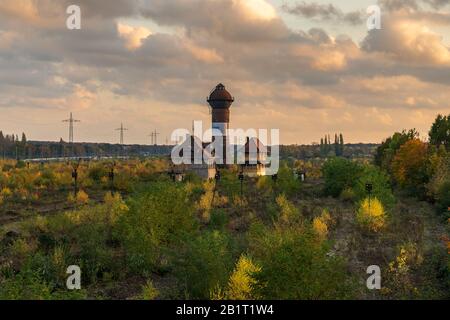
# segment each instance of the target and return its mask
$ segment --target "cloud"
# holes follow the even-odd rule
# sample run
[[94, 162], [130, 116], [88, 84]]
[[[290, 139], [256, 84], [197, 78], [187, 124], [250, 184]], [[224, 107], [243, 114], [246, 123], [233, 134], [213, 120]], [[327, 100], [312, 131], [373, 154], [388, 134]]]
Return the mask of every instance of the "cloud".
[[284, 23], [276, 13], [275, 9], [265, 0], [214, 0], [210, 1], [200, 0], [146, 0], [140, 8], [141, 14], [145, 17], [150, 18], [159, 24], [166, 26], [177, 26], [185, 28], [187, 32], [193, 36], [209, 35], [212, 37], [219, 37], [229, 41], [248, 42], [283, 40], [290, 36], [290, 32]]
[[450, 4], [450, 0], [424, 0], [425, 3], [428, 4], [435, 9], [439, 9], [449, 5]]
[[381, 5], [382, 9], [391, 12], [404, 10], [409, 11], [413, 11], [419, 9], [419, 5], [417, 1], [418, 0], [379, 0], [379, 4]]
[[264, 0], [233, 0], [233, 4], [243, 10], [244, 10], [248, 17], [259, 20], [272, 20], [277, 18], [277, 13], [273, 6]]
[[361, 47], [368, 52], [381, 52], [386, 54], [401, 63], [421, 65], [443, 65], [450, 66], [450, 52], [447, 46], [443, 42], [442, 36], [434, 32], [425, 25], [419, 22], [394, 15], [392, 15], [383, 19], [383, 28], [380, 30], [372, 30], [364, 40]]
[[357, 25], [362, 24], [365, 20], [365, 13], [362, 11], [356, 11], [345, 13], [343, 11], [332, 4], [320, 4], [313, 2], [305, 3], [307, 2], [302, 2], [295, 5], [291, 5], [283, 4], [282, 9], [287, 13], [300, 16], [307, 18], [314, 18], [318, 19], [322, 21], [337, 21], [353, 25]]
[[[25, 14], [5, 5], [0, 8], [0, 106], [3, 110], [0, 126], [8, 125], [7, 116], [21, 112], [28, 115], [45, 110], [61, 119], [72, 110], [94, 122], [90, 114], [103, 115], [111, 122], [119, 122], [125, 117], [137, 130], [147, 130], [150, 120], [152, 126], [167, 130], [173, 125], [189, 127], [194, 118], [209, 119], [204, 96], [219, 82], [224, 82], [236, 98], [232, 113], [232, 126], [253, 127], [280, 127], [288, 142], [310, 142], [324, 132], [346, 131], [349, 140], [374, 138], [388, 133], [399, 125], [395, 119], [402, 119], [401, 126], [408, 126], [407, 115], [417, 111], [423, 112], [425, 122], [436, 113], [449, 108], [448, 86], [450, 82], [450, 67], [447, 47], [431, 22], [433, 15], [441, 15], [440, 23], [445, 24], [444, 11], [433, 10], [429, 3], [426, 11], [415, 8], [412, 1], [383, 1], [390, 8], [383, 16], [383, 30], [370, 32], [361, 44], [345, 35], [335, 36], [326, 30], [327, 23], [309, 30], [293, 29], [267, 0], [184, 0], [120, 1], [116, 2], [81, 0], [83, 27], [78, 32], [65, 29], [65, 6], [72, 1], [32, 0], [18, 3], [23, 6], [34, 4]], [[300, 3], [301, 14], [317, 19], [328, 18], [352, 25], [347, 13], [334, 6], [324, 6], [309, 3]], [[89, 128], [97, 132], [103, 126], [98, 123]], [[48, 136], [55, 136], [55, 128], [48, 128]]]
[[120, 23], [117, 24], [117, 29], [120, 37], [126, 40], [126, 48], [129, 50], [135, 50], [141, 47], [143, 40], [148, 38], [152, 33], [150, 30], [144, 27], [135, 27]]
[[224, 61], [223, 57], [222, 57], [218, 54], [216, 50], [213, 50], [206, 48], [201, 47], [191, 42], [188, 42], [184, 45], [186, 45], [186, 49], [198, 60], [209, 64], [218, 63], [223, 63]]

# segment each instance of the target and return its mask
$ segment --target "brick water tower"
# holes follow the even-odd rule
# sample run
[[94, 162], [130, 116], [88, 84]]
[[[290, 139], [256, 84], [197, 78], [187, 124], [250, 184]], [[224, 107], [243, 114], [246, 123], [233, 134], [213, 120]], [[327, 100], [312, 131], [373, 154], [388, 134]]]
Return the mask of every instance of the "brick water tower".
[[212, 129], [216, 129], [220, 131], [221, 135], [219, 136], [213, 134], [213, 141], [221, 137], [223, 140], [223, 164], [226, 165], [226, 149], [229, 141], [227, 136], [229, 127], [230, 113], [230, 108], [234, 100], [230, 93], [226, 90], [224, 85], [220, 82], [211, 93], [207, 100], [212, 110]]

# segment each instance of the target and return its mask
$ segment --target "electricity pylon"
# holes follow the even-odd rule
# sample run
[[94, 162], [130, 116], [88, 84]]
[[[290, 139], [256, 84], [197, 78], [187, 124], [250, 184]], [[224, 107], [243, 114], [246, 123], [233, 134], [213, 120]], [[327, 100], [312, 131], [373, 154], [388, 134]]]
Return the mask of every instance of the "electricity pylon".
[[124, 143], [124, 131], [127, 131], [128, 129], [123, 127], [123, 123], [121, 123], [121, 127], [116, 129], [116, 131], [120, 131], [120, 145], [123, 145]]
[[68, 122], [69, 124], [69, 142], [71, 145], [74, 141], [74, 137], [73, 130], [75, 121], [76, 122], [82, 122], [79, 120], [77, 120], [73, 118], [72, 113], [70, 113], [70, 118], [65, 120], [62, 120], [62, 122]]
[[151, 138], [151, 145], [157, 145], [158, 143], [157, 144], [157, 139], [158, 135], [160, 135], [160, 133], [158, 133], [156, 130], [149, 135]]

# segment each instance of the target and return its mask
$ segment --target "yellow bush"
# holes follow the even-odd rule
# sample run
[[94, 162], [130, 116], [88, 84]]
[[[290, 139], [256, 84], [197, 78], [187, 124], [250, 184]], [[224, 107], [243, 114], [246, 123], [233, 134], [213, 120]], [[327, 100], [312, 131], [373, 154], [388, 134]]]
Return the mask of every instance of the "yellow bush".
[[200, 198], [197, 207], [202, 213], [202, 217], [205, 222], [209, 222], [210, 218], [211, 211], [213, 207], [222, 207], [227, 205], [229, 201], [228, 197], [219, 195], [219, 194], [216, 190], [214, 196], [214, 183], [207, 181], [203, 185], [205, 192]]
[[388, 264], [388, 271], [386, 276], [385, 287], [383, 291], [384, 294], [393, 294], [395, 298], [411, 298], [417, 296], [418, 292], [418, 289], [415, 285], [411, 270], [420, 266], [423, 262], [423, 256], [415, 243], [407, 243], [400, 246], [398, 254], [393, 261]]
[[67, 197], [67, 201], [70, 203], [75, 203], [75, 195], [74, 197], [73, 193], [69, 193]]
[[326, 239], [326, 238], [328, 234], [328, 229], [327, 224], [320, 218], [322, 217], [315, 217], [313, 221], [313, 228], [316, 233], [319, 237], [319, 238], [323, 240]]
[[7, 198], [12, 195], [12, 191], [9, 189], [11, 188], [5, 187], [1, 190], [0, 195], [4, 196], [3, 197], [3, 198]]
[[248, 204], [247, 200], [243, 197], [237, 196], [233, 198], [232, 202], [234, 207], [244, 207], [248, 205]]
[[128, 212], [129, 208], [125, 203], [119, 193], [112, 194], [111, 192], [107, 192], [104, 198], [106, 211], [105, 212], [108, 224], [114, 224], [122, 213]]
[[211, 298], [214, 300], [251, 300], [258, 299], [258, 297], [254, 295], [253, 288], [257, 282], [253, 277], [253, 275], [261, 271], [261, 267], [252, 262], [252, 260], [244, 255], [241, 255], [237, 263], [234, 271], [230, 277], [228, 282], [227, 289], [223, 291], [219, 288], [216, 288], [215, 292], [212, 293]]
[[90, 178], [84, 178], [86, 179], [82, 179], [81, 186], [84, 188], [89, 188], [93, 187], [94, 183], [94, 181]]
[[76, 196], [76, 203], [81, 205], [83, 204], [87, 204], [89, 200], [89, 197], [87, 193], [82, 190], [78, 191], [78, 192]]
[[154, 300], [159, 296], [159, 292], [154, 286], [152, 281], [150, 280], [148, 280], [146, 284], [146, 285], [143, 286], [142, 291], [142, 296], [143, 300]]
[[371, 231], [376, 232], [380, 230], [385, 226], [386, 214], [383, 206], [381, 202], [376, 198], [372, 198], [369, 204], [369, 197], [363, 200], [357, 213], [357, 222], [363, 227]]
[[334, 222], [332, 217], [328, 210], [329, 209], [323, 209], [323, 210], [320, 217], [321, 217], [322, 221], [329, 226]]
[[313, 229], [319, 237], [322, 240], [326, 239], [327, 236], [329, 231], [329, 228], [333, 222], [333, 220], [328, 210], [324, 208], [321, 215], [313, 219]]
[[202, 213], [202, 217], [205, 222], [209, 222], [210, 218], [210, 214], [212, 206], [212, 204], [213, 192], [208, 190], [200, 197], [200, 199], [198, 203], [198, 207], [201, 211]]
[[289, 201], [283, 193], [282, 195], [280, 195], [276, 198], [276, 202], [280, 209], [280, 221], [283, 223], [291, 223], [295, 221], [299, 216], [300, 215], [299, 211], [292, 202]]

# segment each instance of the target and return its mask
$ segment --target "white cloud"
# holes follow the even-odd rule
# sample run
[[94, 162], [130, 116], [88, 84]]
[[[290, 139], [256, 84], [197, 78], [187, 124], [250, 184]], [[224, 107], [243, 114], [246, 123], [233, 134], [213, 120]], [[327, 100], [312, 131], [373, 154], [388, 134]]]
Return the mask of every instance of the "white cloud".
[[429, 28], [421, 22], [408, 19], [394, 14], [383, 19], [383, 30], [371, 30], [363, 43], [363, 48], [370, 52], [382, 52], [398, 61], [406, 64], [427, 65], [445, 65], [450, 66], [450, 51], [443, 42], [443, 37]]
[[233, 0], [233, 3], [243, 8], [246, 13], [250, 18], [264, 20], [271, 20], [277, 18], [277, 13], [273, 6], [264, 0]]
[[137, 49], [141, 47], [143, 40], [147, 39], [152, 33], [150, 30], [144, 27], [135, 27], [121, 23], [117, 23], [117, 29], [119, 36], [125, 40], [125, 45], [127, 49], [132, 51]]

